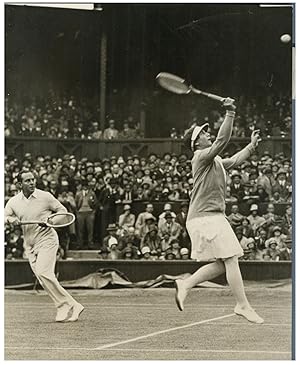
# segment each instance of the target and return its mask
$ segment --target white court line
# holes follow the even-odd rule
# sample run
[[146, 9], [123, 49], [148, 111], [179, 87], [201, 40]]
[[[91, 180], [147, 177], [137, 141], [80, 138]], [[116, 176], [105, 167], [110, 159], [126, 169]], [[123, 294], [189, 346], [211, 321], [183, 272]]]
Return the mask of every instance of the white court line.
[[178, 330], [195, 326], [205, 323], [235, 316], [234, 312], [230, 314], [219, 317], [212, 318], [189, 324], [181, 326], [170, 328], [168, 329], [155, 332], [145, 335], [126, 340], [112, 343], [100, 346], [94, 349], [97, 350], [102, 350], [102, 349], [114, 347], [119, 345], [138, 341], [146, 338], [153, 337], [157, 335], [166, 333]]
[[[102, 308], [115, 308], [122, 307], [120, 308], [142, 307], [170, 307], [174, 303], [158, 304], [129, 304], [131, 303], [123, 304], [115, 304], [103, 306], [101, 303], [88, 303], [82, 302], [83, 306], [94, 307], [100, 308], [99, 307], [100, 304]], [[53, 307], [53, 304], [49, 303], [42, 304], [38, 304], [35, 302], [18, 303], [14, 303], [6, 302], [5, 305], [12, 307]], [[185, 307], [191, 307], [196, 308], [194, 307], [208, 308], [211, 310], [212, 306], [217, 308], [234, 307], [234, 304], [226, 304], [222, 305], [216, 304], [211, 305], [197, 304], [185, 304]], [[267, 308], [272, 310], [277, 309], [287, 309], [287, 306], [281, 306], [261, 305], [254, 305], [255, 308]]]
[[63, 351], [68, 350], [91, 351], [117, 351], [142, 352], [185, 352], [218, 353], [249, 353], [272, 354], [291, 354], [291, 351], [275, 351], [253, 350], [227, 350], [205, 349], [140, 349], [142, 348], [135, 349], [121, 348], [117, 349], [105, 348], [93, 348], [71, 347], [14, 347], [3, 347], [7, 350], [34, 350], [41, 351], [45, 350]]

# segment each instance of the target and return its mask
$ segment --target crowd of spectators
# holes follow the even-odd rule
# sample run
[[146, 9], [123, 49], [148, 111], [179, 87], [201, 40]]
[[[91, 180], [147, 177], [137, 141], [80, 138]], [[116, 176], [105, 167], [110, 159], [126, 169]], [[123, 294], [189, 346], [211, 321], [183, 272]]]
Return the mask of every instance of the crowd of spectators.
[[[107, 119], [105, 127], [102, 131], [99, 121], [99, 111], [86, 102], [72, 96], [68, 97], [59, 97], [51, 90], [49, 96], [44, 99], [27, 100], [24, 107], [19, 103], [14, 103], [7, 97], [5, 103], [5, 137], [20, 136], [31, 136], [53, 138], [74, 138], [103, 140], [144, 138], [144, 132], [140, 129], [140, 124], [131, 115], [118, 121], [111, 118]], [[241, 96], [238, 101], [238, 107], [233, 130], [233, 137], [249, 137], [254, 129], [260, 129], [262, 137], [275, 136], [287, 137], [291, 136], [292, 123], [291, 98], [280, 96], [266, 96], [264, 100], [246, 100]], [[194, 123], [200, 123], [209, 122], [212, 135], [216, 135], [224, 116], [217, 110], [212, 110], [207, 115], [203, 115], [200, 120], [195, 117], [186, 122], [185, 128], [189, 128]], [[182, 138], [185, 131], [172, 128], [168, 137], [175, 139]]]
[[128, 116], [117, 129], [117, 125], [121, 124], [120, 122], [116, 123], [114, 119], [108, 119], [106, 128], [101, 130], [99, 119], [99, 111], [97, 114], [94, 108], [89, 107], [87, 103], [79, 100], [72, 96], [68, 98], [64, 97], [59, 98], [52, 91], [46, 101], [37, 99], [31, 100], [23, 107], [19, 104], [10, 102], [8, 97], [5, 101], [5, 137], [21, 136], [26, 137], [30, 136], [35, 137], [58, 138], [66, 139], [71, 138], [102, 140], [144, 138], [143, 133], [138, 123], [134, 121], [132, 116]]
[[[246, 101], [241, 96], [237, 103], [238, 106], [232, 133], [232, 137], [250, 137], [253, 130], [260, 129], [260, 133], [262, 137], [270, 137], [274, 136], [279, 137], [290, 137], [292, 130], [292, 98], [280, 96], [273, 97], [269, 95], [261, 100], [254, 100]], [[223, 114], [216, 110], [212, 110], [203, 118], [203, 122], [210, 124], [210, 132], [212, 136], [216, 135], [223, 120]], [[178, 130], [173, 127], [170, 131], [169, 136], [174, 139], [178, 139], [182, 138], [184, 134], [184, 130]], [[200, 123], [195, 116], [187, 126], [188, 128], [195, 124]]]
[[[190, 258], [190, 242], [185, 225], [190, 190], [193, 184], [190, 161], [186, 155], [166, 154], [162, 156], [151, 154], [146, 158], [137, 156], [101, 158], [90, 161], [86, 158], [78, 159], [70, 154], [61, 157], [45, 156], [32, 157], [28, 152], [21, 161], [11, 155], [5, 157], [5, 202], [18, 192], [17, 176], [20, 170], [33, 170], [37, 178], [37, 188], [51, 192], [68, 210], [76, 215], [76, 224], [60, 231], [61, 255], [65, 259], [68, 248], [77, 249], [97, 249], [99, 259], [141, 259], [145, 260], [186, 259]], [[267, 150], [260, 158], [254, 154], [237, 169], [229, 171], [227, 185], [226, 201], [231, 210], [228, 214], [228, 218], [244, 250], [244, 255], [241, 259], [278, 260], [291, 259], [292, 209], [292, 160], [280, 153], [272, 157]], [[12, 231], [10, 226], [5, 228], [6, 258], [24, 257], [22, 231], [18, 228]], [[276, 215], [274, 205], [278, 203], [288, 203], [284, 215]], [[135, 212], [133, 208], [136, 202], [144, 203], [145, 211]], [[164, 203], [162, 211], [154, 213], [154, 206]], [[259, 207], [266, 202], [267, 210], [263, 212]], [[239, 212], [244, 205], [243, 215]]]

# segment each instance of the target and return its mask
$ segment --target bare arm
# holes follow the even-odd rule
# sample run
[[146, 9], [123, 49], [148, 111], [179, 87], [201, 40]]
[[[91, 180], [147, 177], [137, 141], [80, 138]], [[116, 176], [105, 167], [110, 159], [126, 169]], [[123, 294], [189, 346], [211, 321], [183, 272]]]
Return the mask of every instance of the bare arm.
[[225, 169], [229, 169], [238, 166], [248, 159], [252, 152], [254, 152], [254, 151], [260, 140], [259, 134], [259, 130], [254, 130], [252, 133], [251, 138], [251, 142], [243, 149], [231, 157], [222, 160], [223, 165]]
[[221, 152], [225, 148], [229, 141], [231, 137], [233, 124], [235, 113], [235, 107], [233, 103], [234, 99], [226, 98], [223, 106], [226, 107], [226, 114], [223, 122], [218, 132], [217, 138], [211, 146], [202, 150], [201, 151], [201, 158], [211, 160]]

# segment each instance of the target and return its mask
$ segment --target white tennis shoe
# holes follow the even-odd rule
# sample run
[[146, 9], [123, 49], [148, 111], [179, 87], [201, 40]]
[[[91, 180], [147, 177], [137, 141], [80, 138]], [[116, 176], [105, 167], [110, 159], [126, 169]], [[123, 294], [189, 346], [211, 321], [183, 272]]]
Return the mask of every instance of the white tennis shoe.
[[55, 320], [57, 322], [63, 322], [67, 320], [71, 306], [67, 304], [63, 304], [62, 306], [57, 309], [57, 314]]
[[253, 308], [249, 307], [245, 309], [243, 309], [239, 306], [237, 304], [236, 307], [234, 309], [234, 313], [236, 314], [244, 317], [249, 321], [253, 323], [260, 324], [264, 323], [264, 319], [259, 316], [255, 311]]
[[76, 303], [72, 308], [73, 308], [73, 311], [71, 317], [66, 321], [69, 322], [73, 322], [77, 321], [80, 315], [83, 311], [84, 309], [84, 305], [83, 307], [80, 303]]

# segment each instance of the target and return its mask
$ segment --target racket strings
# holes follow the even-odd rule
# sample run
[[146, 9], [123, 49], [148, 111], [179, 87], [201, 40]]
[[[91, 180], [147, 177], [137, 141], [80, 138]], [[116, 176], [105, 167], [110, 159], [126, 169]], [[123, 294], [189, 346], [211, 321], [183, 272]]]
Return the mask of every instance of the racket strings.
[[181, 78], [171, 74], [165, 73], [161, 73], [157, 76], [157, 80], [160, 85], [161, 86], [166, 89], [172, 92], [179, 94], [186, 94], [190, 92], [191, 91], [189, 87], [185, 82], [185, 80]]
[[47, 224], [54, 228], [57, 227], [62, 227], [67, 226], [73, 223], [75, 219], [75, 216], [71, 213], [55, 213], [48, 217]]

